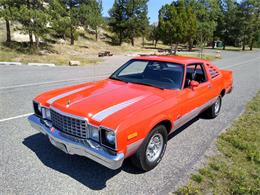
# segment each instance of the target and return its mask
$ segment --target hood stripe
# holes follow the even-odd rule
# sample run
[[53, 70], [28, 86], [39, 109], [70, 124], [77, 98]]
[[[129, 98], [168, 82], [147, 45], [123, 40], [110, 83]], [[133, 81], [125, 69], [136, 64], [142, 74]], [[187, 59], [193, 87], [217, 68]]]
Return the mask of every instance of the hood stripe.
[[54, 97], [48, 100], [47, 103], [51, 104], [55, 101], [62, 98], [73, 94], [89, 88], [93, 86], [91, 85], [89, 86], [88, 86], [80, 88], [67, 92]]
[[107, 117], [113, 114], [118, 111], [123, 109], [141, 100], [145, 97], [144, 96], [140, 96], [135, 98], [134, 98], [123, 102], [110, 107], [99, 112], [92, 117], [94, 120], [99, 121], [99, 122], [103, 120]]
[[94, 94], [81, 99], [73, 102], [69, 105], [71, 106], [78, 103], [85, 101], [85, 100], [99, 96], [113, 91], [124, 87], [125, 86], [120, 86], [122, 87], [119, 87], [112, 89], [104, 91], [97, 93]]

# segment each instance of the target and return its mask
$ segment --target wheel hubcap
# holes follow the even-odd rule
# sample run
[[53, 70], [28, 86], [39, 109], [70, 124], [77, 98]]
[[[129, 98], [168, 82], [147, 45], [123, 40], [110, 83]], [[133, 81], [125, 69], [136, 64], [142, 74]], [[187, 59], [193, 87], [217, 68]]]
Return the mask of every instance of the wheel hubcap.
[[217, 101], [215, 103], [215, 113], [218, 113], [220, 109], [220, 98], [218, 97]]
[[157, 133], [154, 135], [153, 135], [148, 144], [146, 151], [146, 156], [148, 160], [148, 161], [152, 162], [156, 161], [159, 157], [161, 153], [163, 146], [163, 138], [161, 134]]

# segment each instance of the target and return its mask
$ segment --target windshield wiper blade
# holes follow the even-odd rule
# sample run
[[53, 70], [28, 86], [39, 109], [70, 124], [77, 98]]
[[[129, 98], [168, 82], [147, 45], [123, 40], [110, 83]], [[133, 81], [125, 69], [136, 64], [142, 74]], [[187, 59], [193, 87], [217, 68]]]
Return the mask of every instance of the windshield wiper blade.
[[136, 84], [144, 85], [156, 88], [163, 90], [164, 90], [164, 88], [157, 86], [147, 83], [139, 82], [130, 82]]

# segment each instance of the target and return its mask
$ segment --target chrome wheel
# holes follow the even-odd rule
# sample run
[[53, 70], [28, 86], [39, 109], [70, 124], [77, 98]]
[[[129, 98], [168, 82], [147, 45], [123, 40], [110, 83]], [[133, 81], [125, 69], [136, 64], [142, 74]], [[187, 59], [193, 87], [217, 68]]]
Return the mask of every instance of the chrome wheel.
[[163, 141], [164, 143], [163, 136], [159, 133], [157, 133], [153, 135], [150, 140], [147, 146], [146, 153], [146, 157], [149, 162], [153, 162], [157, 160], [159, 157], [162, 151], [163, 147]]
[[220, 97], [218, 97], [216, 102], [215, 103], [214, 108], [215, 106], [214, 111], [215, 109], [215, 114], [216, 114], [220, 111], [221, 101]]

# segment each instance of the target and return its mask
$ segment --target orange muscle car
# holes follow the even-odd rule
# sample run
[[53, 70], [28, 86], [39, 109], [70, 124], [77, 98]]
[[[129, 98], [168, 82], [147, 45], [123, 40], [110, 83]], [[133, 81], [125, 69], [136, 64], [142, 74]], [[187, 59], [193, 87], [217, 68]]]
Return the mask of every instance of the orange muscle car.
[[169, 56], [143, 56], [132, 59], [115, 71], [108, 79], [66, 87], [46, 92], [38, 96], [33, 100], [34, 114], [28, 117], [32, 126], [47, 136], [53, 145], [67, 153], [85, 156], [111, 169], [117, 169], [121, 167], [124, 159], [130, 157], [134, 165], [145, 171], [151, 170], [159, 163], [165, 152], [168, 135], [198, 115], [203, 114], [210, 118], [214, 118], [219, 114], [223, 97], [232, 91], [233, 83], [232, 72], [228, 70], [220, 70], [210, 62], [196, 58]]

